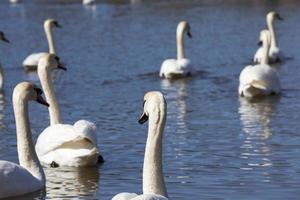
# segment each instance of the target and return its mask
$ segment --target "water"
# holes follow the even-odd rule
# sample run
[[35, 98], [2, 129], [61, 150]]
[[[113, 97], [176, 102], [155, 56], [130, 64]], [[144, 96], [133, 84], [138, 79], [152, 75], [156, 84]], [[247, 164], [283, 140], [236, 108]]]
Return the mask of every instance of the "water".
[[[68, 71], [55, 73], [55, 83], [64, 121], [69, 124], [81, 119], [87, 119], [97, 123], [99, 147], [106, 161], [101, 167], [77, 169], [71, 168], [45, 169], [47, 176], [47, 187], [45, 192], [40, 192], [15, 199], [108, 199], [121, 191], [142, 193], [141, 183], [144, 148], [146, 139], [147, 125], [138, 125], [137, 120], [142, 111], [142, 99], [145, 92], [151, 90], [160, 90], [165, 94], [168, 105], [168, 113], [164, 141], [164, 169], [166, 184], [170, 198], [175, 200], [218, 199], [299, 199], [300, 173], [300, 129], [299, 118], [300, 102], [299, 62], [300, 48], [299, 9], [300, 3], [296, 1], [181, 1], [134, 1], [130, 2], [118, 1], [106, 1], [93, 7], [83, 7], [77, 0], [71, 3], [61, 0], [49, 2], [44, 0], [39, 3], [28, 1], [16, 6], [10, 6], [6, 1], [0, 1], [0, 27], [11, 41], [11, 44], [0, 44], [0, 57], [5, 73], [5, 88], [0, 100], [0, 158], [17, 162], [15, 125], [12, 111], [11, 94], [14, 86], [25, 79], [39, 83], [35, 74], [26, 74], [21, 67], [22, 60], [30, 53], [48, 49], [41, 24], [46, 17], [54, 17], [63, 25], [63, 29], [55, 29], [54, 32], [60, 57], [68, 66]], [[238, 98], [237, 91], [239, 73], [245, 65], [249, 64], [256, 50], [259, 31], [265, 26], [264, 14], [273, 9], [279, 11], [286, 21], [276, 23], [279, 46], [289, 59], [279, 68], [283, 87], [283, 94], [277, 98], [270, 98], [249, 102]], [[158, 73], [162, 60], [176, 56], [175, 31], [178, 21], [187, 19], [191, 23], [193, 39], [185, 39], [187, 56], [191, 59], [198, 71], [192, 78], [170, 82], [158, 78]], [[30, 106], [30, 115], [34, 140], [49, 123], [47, 109], [32, 102]]]

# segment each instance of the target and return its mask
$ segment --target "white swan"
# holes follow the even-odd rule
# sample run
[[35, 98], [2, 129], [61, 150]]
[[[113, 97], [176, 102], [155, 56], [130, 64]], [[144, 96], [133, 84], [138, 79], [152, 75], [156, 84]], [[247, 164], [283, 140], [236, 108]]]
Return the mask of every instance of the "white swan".
[[59, 67], [59, 58], [53, 54], [47, 54], [40, 59], [37, 72], [43, 89], [45, 93], [46, 99], [49, 103], [50, 126], [45, 129], [38, 137], [36, 145], [36, 151], [39, 158], [42, 163], [48, 164], [52, 167], [65, 166], [73, 166], [77, 167], [82, 166], [90, 166], [95, 165], [99, 162], [102, 162], [102, 158], [99, 154], [97, 147], [97, 139], [95, 134], [96, 128], [95, 124], [92, 123], [85, 120], [79, 120], [74, 125], [62, 124], [59, 108], [51, 78], [51, 70]]
[[165, 78], [171, 79], [174, 78], [179, 78], [191, 75], [192, 71], [192, 67], [191, 62], [190, 60], [185, 58], [184, 48], [183, 35], [184, 32], [187, 32], [188, 37], [192, 37], [190, 30], [190, 26], [188, 22], [184, 21], [182, 21], [178, 24], [177, 29], [177, 34], [176, 32], [177, 40], [177, 59], [168, 59], [166, 60], [162, 63], [159, 75], [160, 77]]
[[165, 125], [166, 117], [167, 106], [164, 97], [161, 93], [156, 91], [152, 91], [145, 94], [144, 99], [144, 111], [139, 121], [141, 125], [149, 119], [148, 136], [146, 144], [144, 161], [143, 174], [143, 195], [138, 195], [134, 193], [120, 193], [113, 197], [112, 200], [168, 200], [167, 190], [166, 189], [164, 179], [162, 161], [162, 146], [163, 134]]
[[[274, 28], [274, 21], [275, 19], [282, 20], [284, 19], [276, 12], [272, 11], [267, 14], [266, 19], [268, 30], [270, 31], [271, 35], [271, 41], [269, 53], [269, 61], [272, 63], [277, 62], [282, 60], [282, 54], [279, 48], [277, 47], [276, 36]], [[254, 62], [257, 63], [261, 63], [261, 62], [263, 55], [263, 47], [260, 47], [255, 54], [254, 58]]]
[[[56, 20], [52, 19], [46, 19], [44, 23], [44, 30], [47, 38], [49, 49], [49, 53], [56, 54], [57, 54], [55, 45], [54, 38], [52, 32], [52, 28], [55, 27], [60, 28], [62, 27]], [[38, 62], [41, 57], [47, 54], [47, 52], [42, 52], [40, 53], [36, 53], [32, 54], [25, 58], [25, 59], [23, 62], [23, 66], [25, 69], [26, 70], [36, 70], [37, 68]]]
[[21, 0], [10, 0], [10, 3], [15, 4], [20, 3]]
[[37, 191], [45, 187], [45, 175], [41, 165], [38, 159], [33, 145], [31, 131], [29, 122], [28, 111], [28, 101], [37, 101], [42, 104], [49, 106], [44, 100], [41, 96], [42, 90], [38, 88], [32, 84], [28, 82], [22, 82], [17, 85], [14, 90], [13, 95], [13, 105], [16, 125], [17, 139], [17, 144], [18, 156], [20, 165], [12, 162], [1, 160], [0, 163], [0, 198], [16, 196], [32, 192]]
[[[0, 64], [0, 90], [4, 89], [3, 88], [4, 79], [3, 70], [1, 63]], [[9, 41], [5, 36], [5, 35], [1, 30], [0, 32], [0, 40], [5, 42], [9, 43]]]
[[263, 56], [260, 64], [252, 66], [246, 66], [242, 71], [240, 75], [239, 93], [241, 96], [250, 97], [260, 96], [265, 95], [276, 94], [280, 93], [281, 87], [279, 77], [276, 69], [271, 67], [268, 63], [268, 54], [270, 46], [270, 33], [267, 29], [260, 32], [260, 40], [263, 46]]
[[83, 0], [82, 3], [84, 5], [91, 5], [95, 3], [97, 1], [93, 0]]

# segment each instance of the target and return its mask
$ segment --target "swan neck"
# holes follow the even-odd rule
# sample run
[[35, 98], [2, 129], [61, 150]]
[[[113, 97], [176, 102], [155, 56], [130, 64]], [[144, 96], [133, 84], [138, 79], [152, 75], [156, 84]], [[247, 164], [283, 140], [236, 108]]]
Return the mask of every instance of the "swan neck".
[[45, 31], [48, 43], [49, 51], [49, 53], [54, 54], [56, 54], [56, 49], [53, 35], [52, 30], [52, 28], [50, 24], [47, 24], [45, 27]]
[[46, 100], [48, 102], [50, 106], [48, 107], [50, 118], [50, 125], [60, 124], [61, 123], [61, 119], [59, 107], [56, 96], [54, 90], [54, 88], [51, 76], [51, 72], [49, 68], [44, 66], [38, 66], [38, 74], [41, 84], [43, 90], [45, 94]]
[[167, 108], [163, 107], [165, 108], [158, 110], [154, 110], [155, 113], [149, 114], [149, 120], [148, 135], [145, 152], [143, 172], [143, 194], [154, 194], [161, 195], [167, 197], [167, 191], [165, 185], [163, 172], [162, 157], [162, 144], [163, 134], [166, 118], [165, 112]]
[[271, 48], [277, 47], [276, 38], [275, 30], [274, 25], [274, 19], [270, 18], [268, 19], [267, 20], [267, 25], [271, 35]]
[[17, 142], [18, 156], [20, 165], [30, 172], [33, 176], [39, 180], [44, 184], [45, 184], [45, 175], [41, 165], [39, 161], [33, 145], [32, 136], [29, 123], [28, 110], [28, 102], [17, 95], [13, 97], [13, 104], [16, 126], [17, 138]]
[[269, 53], [270, 45], [267, 39], [266, 38], [264, 42], [263, 40], [263, 47], [262, 45], [263, 51], [261, 63], [262, 64], [268, 64], [269, 62]]
[[179, 60], [185, 58], [184, 45], [183, 37], [184, 29], [183, 30], [182, 26], [178, 26], [176, 34], [177, 42], [177, 60]]

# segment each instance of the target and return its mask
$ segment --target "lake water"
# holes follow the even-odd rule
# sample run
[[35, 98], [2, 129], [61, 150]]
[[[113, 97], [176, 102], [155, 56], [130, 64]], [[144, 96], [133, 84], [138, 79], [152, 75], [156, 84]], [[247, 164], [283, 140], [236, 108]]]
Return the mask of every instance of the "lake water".
[[[142, 100], [144, 93], [150, 90], [158, 90], [164, 92], [168, 105], [167, 120], [164, 139], [164, 175], [170, 199], [177, 200], [261, 199], [262, 200], [287, 199], [291, 200], [300, 198], [300, 83], [299, 79], [300, 67], [300, 22], [299, 1], [276, 1], [198, 0], [184, 1], [180, 0], [168, 1], [104, 1], [92, 7], [84, 7], [77, 1], [58, 0], [28, 1], [24, 0], [23, 4], [12, 6], [5, 1], [0, 1], [0, 30], [4, 31], [12, 44], [0, 44], [0, 58], [5, 74], [5, 87], [0, 99], [0, 159], [17, 162], [16, 138], [11, 99], [12, 89], [19, 81], [30, 80], [39, 83], [35, 73], [26, 74], [21, 67], [22, 60], [30, 53], [47, 50], [42, 24], [48, 16], [57, 19], [63, 28], [54, 30], [59, 55], [68, 67], [68, 71], [56, 73], [54, 79], [64, 122], [69, 123], [82, 119], [94, 121], [98, 127], [98, 137], [99, 147], [106, 161], [103, 165], [93, 168], [46, 168], [47, 182], [46, 193], [40, 192], [15, 199], [96, 199], [107, 200], [119, 192], [142, 192], [142, 169], [145, 143], [147, 135], [147, 125], [138, 125], [137, 120], [142, 111]], [[259, 32], [265, 25], [265, 14], [272, 9], [278, 11], [286, 20], [276, 23], [278, 43], [288, 60], [279, 67], [283, 89], [282, 96], [249, 102], [238, 97], [237, 91], [239, 74], [243, 67], [250, 63], [256, 50]], [[198, 72], [190, 78], [169, 82], [158, 77], [159, 68], [164, 59], [176, 56], [175, 30], [178, 22], [183, 19], [189, 20], [193, 39], [185, 38], [186, 54], [194, 64]], [[34, 140], [49, 123], [47, 108], [31, 103], [30, 108], [31, 124]]]

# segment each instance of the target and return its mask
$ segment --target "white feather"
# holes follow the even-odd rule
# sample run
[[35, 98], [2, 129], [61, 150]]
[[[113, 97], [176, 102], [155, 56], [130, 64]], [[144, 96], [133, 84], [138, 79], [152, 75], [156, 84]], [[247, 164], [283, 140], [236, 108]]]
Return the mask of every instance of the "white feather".
[[187, 76], [192, 73], [192, 68], [191, 61], [188, 59], [182, 58], [184, 59], [175, 60], [177, 59], [168, 59], [163, 62], [159, 73], [160, 77], [170, 79], [174, 78], [178, 78]]
[[28, 56], [27, 56], [23, 62], [23, 66], [25, 69], [26, 70], [36, 70], [37, 68], [38, 63], [41, 57], [45, 56], [46, 55], [48, 54], [46, 52], [42, 52], [40, 53], [35, 53]]
[[111, 199], [114, 200], [167, 200], [169, 199], [160, 195], [150, 194], [146, 194], [138, 195], [134, 193], [120, 193], [118, 194]]

